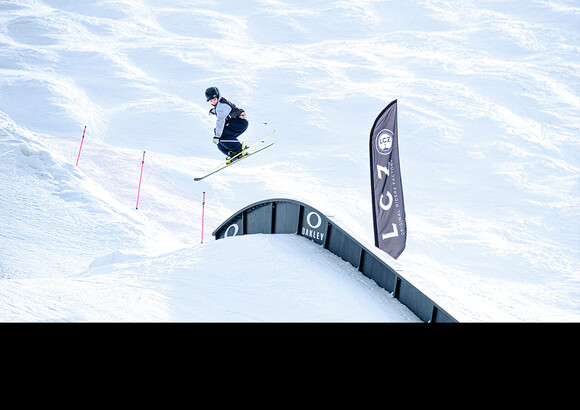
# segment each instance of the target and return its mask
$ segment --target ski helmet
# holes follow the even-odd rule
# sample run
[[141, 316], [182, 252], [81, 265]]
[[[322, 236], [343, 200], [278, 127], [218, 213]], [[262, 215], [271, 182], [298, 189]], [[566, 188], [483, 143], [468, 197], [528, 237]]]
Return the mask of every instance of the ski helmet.
[[214, 86], [214, 87], [207, 88], [205, 92], [206, 100], [208, 101], [214, 98], [218, 98], [218, 100], [220, 96], [218, 88]]

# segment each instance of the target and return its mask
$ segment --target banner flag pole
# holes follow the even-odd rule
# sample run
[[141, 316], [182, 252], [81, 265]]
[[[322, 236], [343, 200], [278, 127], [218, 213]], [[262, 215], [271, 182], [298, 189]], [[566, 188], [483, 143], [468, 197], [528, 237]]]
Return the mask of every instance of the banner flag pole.
[[407, 230], [400, 168], [397, 117], [397, 100], [394, 100], [379, 114], [371, 130], [369, 143], [372, 203], [375, 246], [387, 253], [396, 260], [406, 247]]

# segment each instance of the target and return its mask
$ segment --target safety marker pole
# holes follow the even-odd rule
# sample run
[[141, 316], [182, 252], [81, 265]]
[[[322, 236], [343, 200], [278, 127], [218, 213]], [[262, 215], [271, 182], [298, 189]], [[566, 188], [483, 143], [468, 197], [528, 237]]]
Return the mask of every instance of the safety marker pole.
[[204, 222], [205, 204], [205, 192], [203, 192], [202, 211], [202, 216], [201, 235], [201, 242], [203, 245], [204, 233]]
[[139, 183], [138, 193], [137, 198], [136, 209], [138, 209], [139, 199], [141, 184], [142, 177], [143, 171], [144, 162], [145, 156], [145, 150], [143, 153], [143, 157], [142, 162], [141, 171]]
[[86, 125], [84, 128], [82, 137], [80, 146], [79, 151], [76, 162], [76, 165], [74, 166], [78, 166], [78, 164], [82, 148], [84, 140], [86, 128]]

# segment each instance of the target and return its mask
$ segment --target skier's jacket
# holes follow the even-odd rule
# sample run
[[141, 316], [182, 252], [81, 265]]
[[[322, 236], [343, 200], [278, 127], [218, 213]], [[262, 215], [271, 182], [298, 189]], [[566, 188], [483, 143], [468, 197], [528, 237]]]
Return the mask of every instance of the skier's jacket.
[[217, 137], [221, 137], [224, 127], [227, 121], [238, 118], [246, 118], [245, 111], [223, 97], [221, 97], [218, 102], [217, 105], [210, 110], [209, 113], [217, 116], [216, 126], [214, 132]]

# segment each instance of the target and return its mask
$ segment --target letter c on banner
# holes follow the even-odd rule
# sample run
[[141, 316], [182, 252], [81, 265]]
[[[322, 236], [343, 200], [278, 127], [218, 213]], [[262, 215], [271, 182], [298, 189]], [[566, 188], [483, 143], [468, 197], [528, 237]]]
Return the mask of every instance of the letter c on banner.
[[[316, 229], [320, 227], [322, 223], [322, 220], [319, 214], [315, 212], [310, 212], [307, 216], [307, 222], [310, 226], [311, 228]], [[314, 215], [318, 218], [318, 221], [316, 225], [313, 225], [311, 221], [311, 216]]]
[[[224, 234], [224, 237], [235, 236], [237, 235], [239, 228], [240, 227], [236, 224], [231, 224], [226, 230]], [[234, 232], [233, 235], [229, 235], [229, 232], [232, 227], [234, 228]]]
[[387, 191], [387, 196], [389, 200], [388, 204], [386, 206], [383, 202], [384, 195], [381, 194], [380, 201], [379, 199], [379, 204], [380, 208], [386, 211], [388, 211], [391, 207], [393, 202], [393, 198], [391, 193]]

